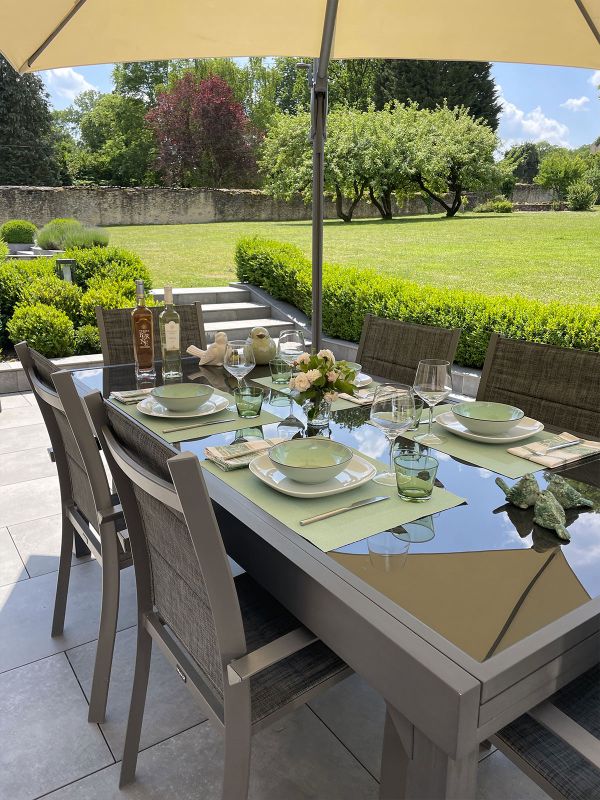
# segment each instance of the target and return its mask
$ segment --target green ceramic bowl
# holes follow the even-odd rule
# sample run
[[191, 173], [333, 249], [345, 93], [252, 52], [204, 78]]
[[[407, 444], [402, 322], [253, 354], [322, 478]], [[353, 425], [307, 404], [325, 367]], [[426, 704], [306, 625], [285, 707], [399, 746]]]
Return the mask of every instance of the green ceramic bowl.
[[503, 433], [515, 426], [524, 416], [524, 412], [520, 409], [510, 405], [494, 402], [477, 401], [457, 404], [451, 408], [455, 416], [468, 430], [474, 433], [484, 435], [493, 435]]
[[213, 395], [213, 388], [204, 384], [186, 383], [179, 383], [175, 384], [169, 384], [154, 388], [151, 394], [159, 403], [171, 411], [180, 412], [186, 412], [195, 410], [207, 401]]
[[362, 365], [356, 362], [346, 361], [345, 363], [348, 368], [357, 373], [355, 374], [357, 375], [360, 373], [362, 369]]
[[306, 439], [291, 440], [276, 445], [269, 450], [269, 458], [285, 476], [295, 481], [306, 484], [315, 484], [322, 483], [338, 475], [350, 461], [353, 456], [352, 451], [344, 445], [327, 439], [315, 437]]

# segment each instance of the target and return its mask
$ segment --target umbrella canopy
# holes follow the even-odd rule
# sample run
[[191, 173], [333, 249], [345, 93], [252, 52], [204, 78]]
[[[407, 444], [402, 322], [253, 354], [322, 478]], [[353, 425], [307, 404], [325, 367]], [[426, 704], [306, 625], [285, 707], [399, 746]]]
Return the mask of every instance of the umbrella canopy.
[[600, 0], [503, 0], [501, 7], [489, 0], [464, 0], [454, 5], [445, 0], [300, 0], [132, 0], [0, 0], [0, 51], [20, 72], [103, 63], [184, 58], [299, 55], [313, 57], [312, 87], [313, 193], [312, 215], [313, 223], [312, 256], [313, 274], [312, 345], [319, 349], [321, 334], [323, 235], [323, 153], [327, 107], [327, 69], [330, 58], [368, 58], [494, 61], [547, 64], [600, 69]]

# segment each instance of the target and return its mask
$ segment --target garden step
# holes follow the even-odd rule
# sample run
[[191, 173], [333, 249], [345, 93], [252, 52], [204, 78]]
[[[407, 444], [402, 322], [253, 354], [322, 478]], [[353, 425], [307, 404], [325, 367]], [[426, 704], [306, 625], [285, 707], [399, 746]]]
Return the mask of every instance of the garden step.
[[229, 303], [202, 304], [203, 317], [205, 322], [229, 321], [242, 320], [251, 320], [259, 318], [266, 318], [271, 316], [271, 311], [270, 306], [251, 302], [232, 302]]
[[[199, 302], [207, 304], [248, 302], [252, 299], [248, 290], [234, 287], [224, 286], [222, 287], [209, 287], [175, 288], [173, 290], [174, 300], [175, 304], [181, 304]], [[163, 288], [152, 290], [152, 294], [157, 301], [162, 301], [164, 296]]]
[[208, 342], [213, 341], [215, 333], [221, 331], [225, 332], [229, 340], [238, 339], [245, 339], [248, 335], [251, 328], [259, 326], [267, 329], [272, 338], [277, 338], [282, 330], [292, 327], [289, 321], [277, 320], [270, 318], [259, 318], [246, 321], [205, 322], [205, 329]]

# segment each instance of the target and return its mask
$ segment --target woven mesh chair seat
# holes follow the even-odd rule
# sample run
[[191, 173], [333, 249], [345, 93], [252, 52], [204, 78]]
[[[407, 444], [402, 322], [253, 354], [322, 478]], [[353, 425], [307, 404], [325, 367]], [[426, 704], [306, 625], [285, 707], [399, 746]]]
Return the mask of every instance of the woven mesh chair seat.
[[586, 436], [600, 437], [600, 353], [514, 340], [496, 336], [491, 339], [477, 399], [507, 403], [519, 407], [529, 416], [551, 426]]
[[361, 364], [364, 371], [374, 376], [412, 385], [419, 361], [425, 359], [441, 359], [453, 362], [461, 330], [434, 327], [407, 323], [398, 320], [382, 318], [367, 314], [363, 324], [363, 330], [356, 360]]
[[[131, 316], [133, 309], [109, 309], [97, 308], [96, 313], [99, 326], [104, 334], [101, 336], [104, 362], [106, 365], [125, 364], [133, 363], [134, 357]], [[205, 334], [201, 317], [201, 312], [196, 304], [184, 304], [174, 306], [180, 317], [180, 341], [181, 353], [184, 354], [190, 345], [205, 347]], [[151, 307], [154, 323], [154, 357], [156, 361], [162, 359], [159, 331], [158, 317], [163, 307]]]
[[[498, 732], [497, 737], [565, 797], [571, 800], [597, 800], [600, 796], [600, 771], [560, 739], [528, 715], [524, 715]], [[591, 734], [598, 738], [598, 748], [600, 752], [600, 666], [596, 666], [558, 692], [551, 698], [551, 702]]]

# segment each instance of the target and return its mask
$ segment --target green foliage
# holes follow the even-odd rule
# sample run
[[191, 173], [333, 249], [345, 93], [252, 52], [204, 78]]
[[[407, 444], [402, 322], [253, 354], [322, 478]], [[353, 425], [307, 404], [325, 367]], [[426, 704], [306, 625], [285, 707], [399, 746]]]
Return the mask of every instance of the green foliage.
[[95, 310], [97, 306], [104, 308], [129, 308], [135, 305], [135, 283], [131, 281], [118, 281], [96, 277], [90, 280], [89, 288], [83, 295], [81, 302], [81, 325], [94, 325], [96, 321]]
[[75, 341], [74, 339], [75, 353], [78, 355], [96, 354], [101, 352], [101, 346], [99, 332], [97, 326], [92, 324], [85, 324], [75, 330]]
[[100, 246], [106, 247], [109, 239], [108, 232], [95, 228], [86, 228], [82, 223], [75, 219], [66, 218], [62, 219], [58, 218], [48, 223], [38, 232], [37, 241], [40, 247], [50, 250], [57, 250], [73, 248], [88, 248]]
[[0, 239], [7, 243], [12, 243], [33, 244], [37, 228], [33, 223], [26, 220], [9, 220], [0, 227]]
[[513, 213], [513, 203], [502, 195], [499, 195], [482, 203], [473, 208], [473, 211], [477, 213]]
[[588, 211], [592, 209], [598, 195], [596, 189], [585, 180], [581, 179], [574, 182], [569, 185], [567, 192], [567, 200], [568, 206], [571, 211]]
[[7, 261], [0, 264], [0, 316], [5, 318], [11, 315], [15, 306], [21, 299], [22, 293], [33, 280], [40, 277], [56, 276], [56, 267], [54, 259], [46, 258], [41, 258], [31, 261]]
[[7, 244], [4, 240], [0, 238], [0, 265], [8, 255], [9, 253], [9, 248]]
[[66, 250], [64, 257], [76, 261], [72, 270], [74, 282], [83, 288], [87, 287], [91, 278], [97, 276], [102, 279], [125, 281], [143, 280], [146, 290], [151, 289], [151, 279], [149, 270], [135, 253], [125, 249], [116, 247], [92, 247], [88, 248], [74, 248]]
[[72, 354], [74, 349], [74, 330], [73, 323], [64, 312], [58, 309], [38, 303], [34, 305], [20, 305], [6, 326], [11, 341], [15, 344], [23, 340], [27, 341], [30, 346], [49, 358], [67, 356]]
[[527, 183], [532, 183], [538, 172], [540, 160], [539, 150], [537, 144], [532, 142], [525, 142], [525, 143], [513, 146], [506, 152], [504, 158], [513, 162], [514, 166], [513, 172], [516, 178], [521, 181]]
[[57, 308], [65, 312], [68, 317], [76, 324], [79, 318], [82, 291], [78, 286], [63, 280], [53, 275], [48, 275], [35, 278], [21, 290], [20, 303], [27, 305], [43, 304]]
[[587, 168], [583, 179], [594, 188], [596, 195], [596, 202], [600, 196], [600, 154], [595, 154], [590, 156], [587, 162]]
[[[456, 357], [457, 364], [474, 367], [482, 367], [490, 334], [495, 331], [507, 337], [588, 350], [600, 351], [600, 306], [588, 306], [555, 302], [544, 303], [517, 296], [487, 296], [476, 292], [445, 289], [421, 285], [366, 269], [324, 265], [323, 327], [326, 334], [355, 342], [359, 340], [365, 313], [421, 324], [462, 328], [462, 333]], [[298, 248], [274, 241], [256, 238], [243, 238], [238, 243], [235, 254], [238, 280], [257, 284], [277, 298], [293, 303], [306, 314], [311, 314], [311, 264]]]
[[562, 200], [566, 199], [569, 186], [582, 178], [586, 170], [586, 162], [582, 157], [564, 148], [553, 148], [541, 159], [538, 173], [534, 180], [535, 183], [553, 191], [557, 199]]
[[106, 231], [96, 228], [81, 228], [76, 230], [67, 231], [63, 239], [63, 245], [64, 249], [79, 248], [108, 247], [109, 236]]

